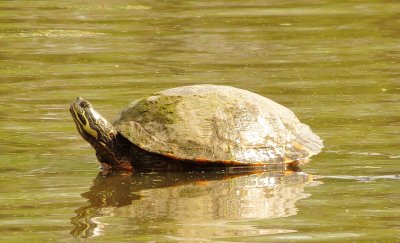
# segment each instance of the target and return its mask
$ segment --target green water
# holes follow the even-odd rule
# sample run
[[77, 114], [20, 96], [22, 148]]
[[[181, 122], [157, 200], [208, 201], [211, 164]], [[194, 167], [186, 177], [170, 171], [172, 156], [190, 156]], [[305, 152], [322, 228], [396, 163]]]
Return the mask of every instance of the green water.
[[[130, 242], [134, 241], [181, 242], [400, 242], [400, 193], [399, 189], [400, 133], [400, 1], [260, 1], [97, 1], [0, 1], [0, 242]], [[130, 176], [99, 177], [94, 151], [78, 134], [68, 111], [69, 104], [78, 95], [90, 100], [103, 116], [112, 120], [121, 108], [132, 100], [166, 88], [197, 83], [223, 84], [247, 89], [268, 97], [290, 108], [324, 140], [326, 148], [303, 167], [303, 173], [265, 172], [256, 174], [232, 173], [147, 174]]]

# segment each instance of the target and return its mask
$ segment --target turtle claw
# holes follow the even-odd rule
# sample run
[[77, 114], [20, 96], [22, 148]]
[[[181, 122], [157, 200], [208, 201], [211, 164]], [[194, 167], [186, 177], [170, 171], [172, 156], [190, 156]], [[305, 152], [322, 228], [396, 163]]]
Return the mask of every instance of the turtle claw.
[[[132, 175], [134, 170], [130, 164], [131, 163], [125, 163], [120, 167], [114, 168], [116, 173], [120, 174], [121, 175]], [[104, 176], [110, 175], [113, 171], [113, 170], [112, 166], [106, 163], [101, 163], [99, 167], [101, 174]]]
[[111, 166], [109, 164], [105, 163], [101, 163], [99, 167], [100, 170], [102, 175], [105, 176], [111, 174], [112, 170], [111, 171]]

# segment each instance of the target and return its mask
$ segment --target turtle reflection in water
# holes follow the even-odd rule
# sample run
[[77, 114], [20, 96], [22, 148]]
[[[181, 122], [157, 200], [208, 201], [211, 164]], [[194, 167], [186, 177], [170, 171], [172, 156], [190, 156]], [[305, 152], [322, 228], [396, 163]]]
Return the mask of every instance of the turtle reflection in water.
[[227, 86], [209, 85], [195, 85], [168, 89], [134, 101], [122, 110], [119, 116], [112, 125], [93, 109], [92, 105], [87, 101], [79, 97], [71, 104], [70, 111], [81, 136], [93, 146], [104, 171], [117, 170], [149, 170], [166, 169], [170, 171], [200, 168], [236, 166], [261, 166], [273, 164], [297, 164], [320, 152], [323, 145], [322, 140], [306, 125], [300, 122], [291, 110], [264, 97], [248, 91]]
[[[301, 172], [284, 171], [246, 172], [225, 173], [213, 171], [205, 173], [198, 172], [172, 173], [140, 173], [129, 176], [125, 176], [115, 173], [105, 177], [99, 174], [90, 190], [82, 194], [89, 204], [76, 210], [77, 216], [72, 219], [75, 228], [70, 232], [74, 237], [85, 238], [98, 235], [126, 235], [126, 232], [136, 237], [152, 235], [179, 237], [189, 239], [199, 237], [205, 238], [239, 236], [258, 234], [269, 234], [283, 232], [288, 229], [257, 229], [243, 222], [239, 225], [226, 223], [257, 219], [284, 217], [295, 215], [297, 211], [295, 204], [298, 200], [309, 196], [304, 193], [304, 186], [317, 185], [319, 181], [313, 181], [311, 176]], [[118, 226], [113, 227], [109, 222], [118, 222]]]

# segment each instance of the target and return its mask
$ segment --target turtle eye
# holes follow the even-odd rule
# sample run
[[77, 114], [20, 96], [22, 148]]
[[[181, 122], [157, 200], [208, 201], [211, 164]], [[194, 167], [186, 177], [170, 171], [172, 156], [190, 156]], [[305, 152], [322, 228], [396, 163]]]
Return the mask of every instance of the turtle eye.
[[79, 105], [80, 105], [80, 107], [84, 108], [88, 108], [90, 105], [88, 101], [84, 100], [82, 101], [81, 101]]

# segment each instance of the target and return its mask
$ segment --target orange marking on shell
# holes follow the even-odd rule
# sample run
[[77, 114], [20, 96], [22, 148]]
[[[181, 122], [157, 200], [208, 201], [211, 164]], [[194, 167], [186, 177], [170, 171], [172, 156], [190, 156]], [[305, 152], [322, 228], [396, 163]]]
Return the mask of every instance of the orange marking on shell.
[[194, 183], [198, 186], [208, 186], [210, 183], [206, 181], [198, 181]]
[[290, 170], [286, 170], [283, 172], [285, 177], [286, 176], [293, 174], [294, 172]]
[[[260, 166], [271, 165], [275, 165], [278, 163], [264, 163], [260, 162], [252, 163], [247, 163], [229, 160], [212, 160], [202, 157], [198, 158], [194, 158], [189, 160], [192, 161], [200, 163], [221, 163], [227, 165], [247, 166]], [[164, 156], [175, 160], [187, 160], [178, 157], [170, 153], [165, 153]], [[285, 163], [289, 163], [294, 161], [292, 160], [288, 161], [284, 162]]]
[[292, 145], [297, 149], [300, 150], [304, 150], [304, 146], [301, 144], [296, 142]]

